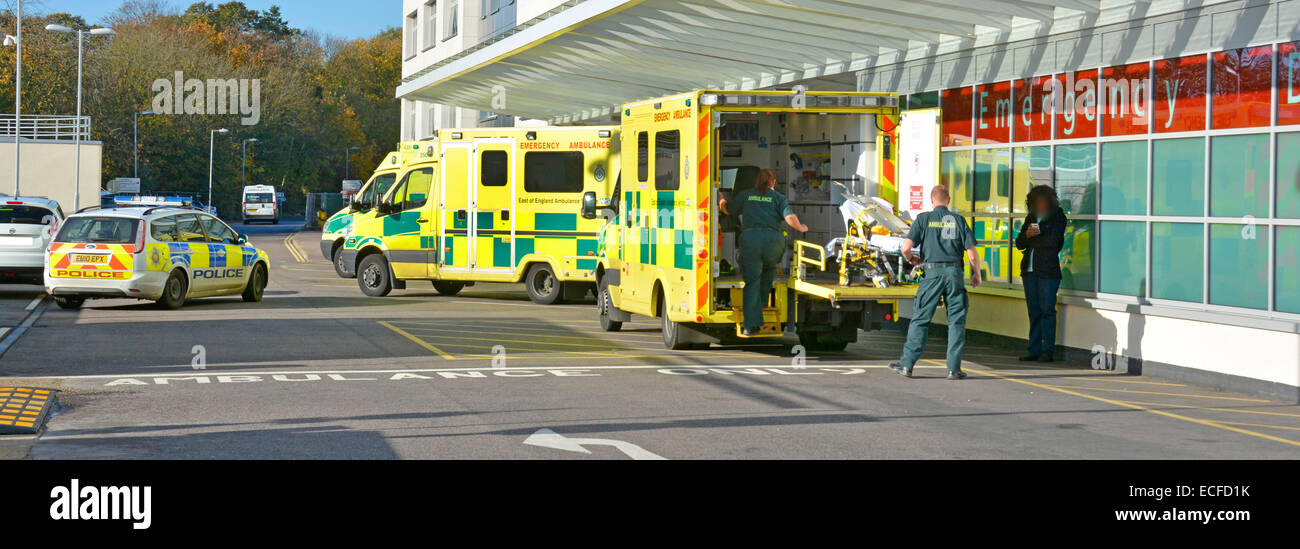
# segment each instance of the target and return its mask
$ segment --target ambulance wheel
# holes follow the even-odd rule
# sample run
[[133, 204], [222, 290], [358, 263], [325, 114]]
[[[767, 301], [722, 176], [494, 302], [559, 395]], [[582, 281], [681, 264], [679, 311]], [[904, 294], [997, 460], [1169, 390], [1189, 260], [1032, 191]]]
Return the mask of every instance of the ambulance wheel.
[[364, 294], [373, 297], [382, 297], [388, 295], [393, 287], [388, 263], [382, 254], [376, 253], [365, 257], [358, 268], [357, 280], [360, 288]]
[[172, 272], [165, 284], [161, 298], [156, 302], [164, 308], [175, 310], [184, 306], [188, 283], [187, 279], [182, 271], [177, 270]]
[[80, 309], [86, 301], [84, 297], [76, 296], [58, 296], [54, 298], [56, 303], [61, 309], [74, 310]]
[[461, 282], [445, 281], [433, 281], [433, 286], [440, 295], [447, 296], [454, 296], [460, 293], [465, 288], [465, 284]]
[[603, 331], [610, 332], [617, 332], [621, 330], [624, 322], [612, 320], [611, 312], [614, 308], [608, 283], [603, 280], [598, 284], [598, 308], [600, 325]]
[[268, 278], [265, 265], [259, 263], [254, 268], [247, 285], [242, 294], [243, 301], [248, 302], [261, 302], [263, 298], [265, 288], [268, 283]]
[[556, 277], [549, 265], [539, 264], [530, 268], [525, 280], [525, 284], [529, 297], [533, 302], [544, 305], [549, 305], [557, 303], [562, 299], [563, 291], [563, 285]]
[[342, 255], [343, 247], [340, 245], [335, 247], [331, 259], [337, 275], [342, 278], [355, 278], [357, 273], [348, 273], [345, 269], [344, 259]]

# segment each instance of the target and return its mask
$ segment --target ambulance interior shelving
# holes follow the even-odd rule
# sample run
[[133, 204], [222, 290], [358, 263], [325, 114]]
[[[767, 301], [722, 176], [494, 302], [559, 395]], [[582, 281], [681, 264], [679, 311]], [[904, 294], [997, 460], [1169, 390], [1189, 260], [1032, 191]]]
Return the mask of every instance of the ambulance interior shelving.
[[[722, 125], [717, 131], [720, 174], [719, 193], [728, 198], [742, 190], [752, 188], [759, 170], [770, 167], [777, 176], [777, 190], [786, 195], [793, 210], [811, 230], [803, 235], [786, 226], [790, 242], [796, 239], [827, 247], [845, 235], [847, 227], [841, 207], [849, 197], [876, 197], [876, 116], [871, 114], [771, 113], [721, 113]], [[738, 220], [723, 216], [719, 233], [720, 247], [717, 266], [719, 297], [724, 302], [730, 294], [726, 289], [741, 286], [737, 257]], [[792, 244], [778, 274], [778, 283], [791, 273]], [[825, 277], [836, 270], [828, 265]], [[827, 260], [836, 260], [835, 256], [828, 253]]]

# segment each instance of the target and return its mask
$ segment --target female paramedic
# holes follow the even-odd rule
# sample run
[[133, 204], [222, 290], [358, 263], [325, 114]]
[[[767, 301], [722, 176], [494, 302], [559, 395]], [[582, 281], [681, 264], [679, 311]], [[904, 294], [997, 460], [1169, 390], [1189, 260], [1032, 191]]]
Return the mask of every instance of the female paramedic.
[[801, 222], [791, 209], [785, 196], [775, 190], [776, 176], [772, 170], [764, 169], [759, 172], [753, 189], [746, 189], [732, 197], [730, 209], [726, 199], [721, 199], [719, 205], [723, 214], [740, 216], [741, 234], [739, 238], [740, 265], [744, 282], [743, 297], [744, 323], [742, 333], [746, 337], [758, 335], [764, 323], [762, 313], [765, 299], [772, 289], [776, 271], [785, 251], [785, 238], [781, 228], [784, 222], [800, 232], [808, 232], [808, 227]]

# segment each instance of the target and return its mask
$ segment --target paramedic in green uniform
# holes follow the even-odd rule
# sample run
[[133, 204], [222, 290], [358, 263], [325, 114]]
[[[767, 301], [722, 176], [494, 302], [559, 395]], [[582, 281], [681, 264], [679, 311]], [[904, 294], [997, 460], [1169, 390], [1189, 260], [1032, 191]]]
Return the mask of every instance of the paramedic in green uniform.
[[[914, 300], [914, 310], [901, 360], [889, 366], [893, 370], [909, 378], [924, 346], [932, 317], [941, 299], [945, 302], [948, 330], [947, 366], [949, 380], [959, 380], [967, 377], [961, 367], [968, 299], [964, 284], [962, 254], [969, 257], [971, 268], [971, 285], [977, 287], [981, 284], [980, 264], [973, 233], [964, 219], [949, 210], [950, 195], [946, 186], [938, 185], [930, 192], [934, 209], [918, 215], [901, 247], [902, 256], [915, 265], [922, 265], [923, 277]], [[917, 244], [921, 245], [920, 256], [914, 254], [912, 249]]]
[[801, 222], [791, 209], [785, 196], [775, 190], [776, 178], [773, 170], [765, 169], [759, 172], [753, 189], [747, 189], [734, 195], [730, 201], [722, 199], [719, 205], [723, 214], [740, 216], [741, 234], [739, 238], [740, 262], [744, 283], [742, 308], [744, 317], [743, 336], [758, 336], [764, 323], [762, 313], [766, 298], [772, 288], [778, 266], [785, 251], [785, 237], [782, 231], [783, 225], [788, 224], [800, 232], [808, 232], [808, 227]]

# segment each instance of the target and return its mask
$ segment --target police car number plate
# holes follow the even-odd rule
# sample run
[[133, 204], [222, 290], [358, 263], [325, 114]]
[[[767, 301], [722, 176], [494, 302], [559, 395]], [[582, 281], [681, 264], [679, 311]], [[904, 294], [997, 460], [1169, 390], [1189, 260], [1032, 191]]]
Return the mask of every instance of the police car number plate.
[[108, 261], [108, 256], [104, 255], [77, 254], [73, 256], [73, 262], [83, 264], [106, 264]]

